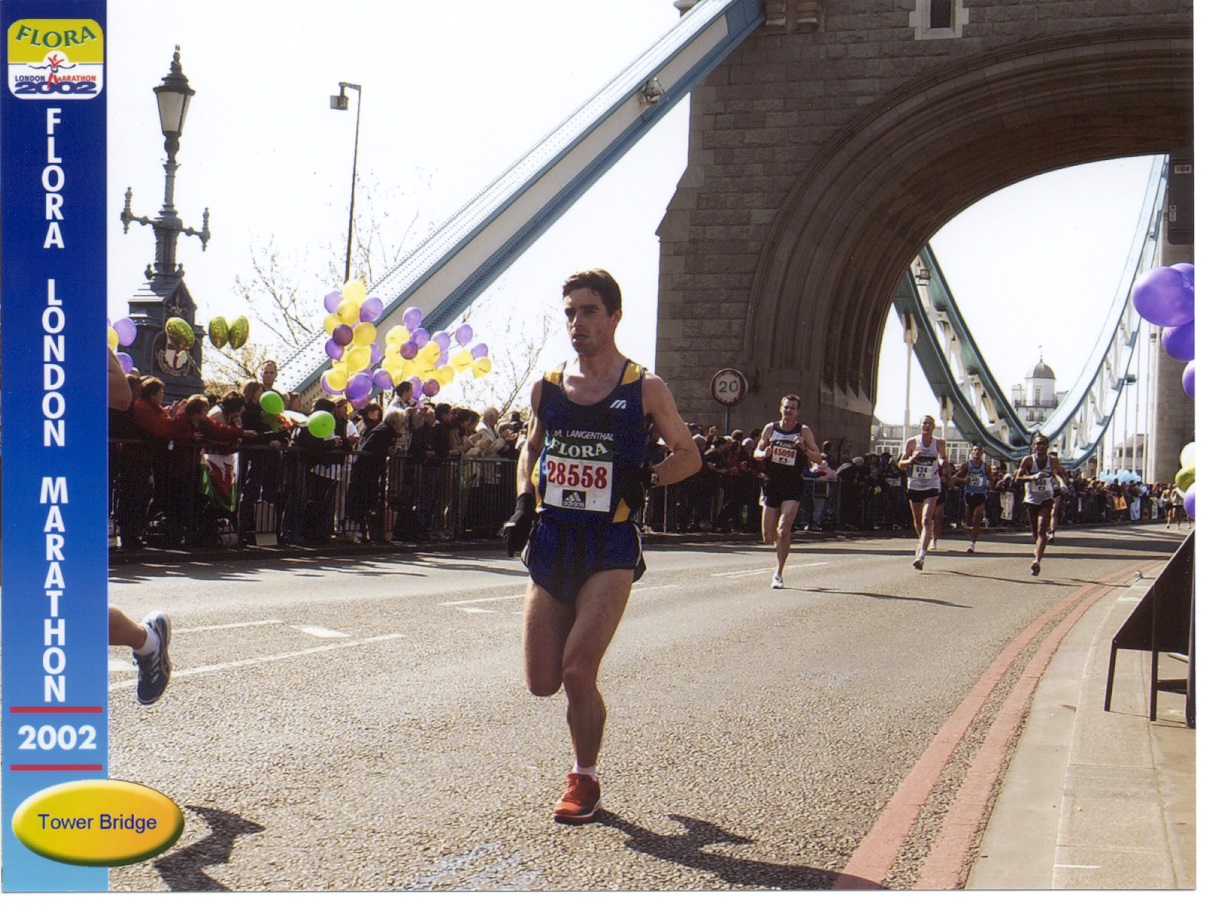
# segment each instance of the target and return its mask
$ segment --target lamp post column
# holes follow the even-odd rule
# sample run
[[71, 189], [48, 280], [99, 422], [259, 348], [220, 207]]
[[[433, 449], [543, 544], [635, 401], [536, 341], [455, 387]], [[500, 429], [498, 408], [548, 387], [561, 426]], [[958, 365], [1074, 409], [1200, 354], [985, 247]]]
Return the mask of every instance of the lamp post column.
[[331, 108], [338, 110], [348, 110], [348, 100], [345, 89], [354, 89], [357, 93], [357, 110], [355, 132], [351, 190], [344, 278], [345, 283], [349, 281], [353, 243], [355, 190], [357, 170], [360, 115], [362, 102], [361, 85], [340, 81], [340, 93], [331, 97]]

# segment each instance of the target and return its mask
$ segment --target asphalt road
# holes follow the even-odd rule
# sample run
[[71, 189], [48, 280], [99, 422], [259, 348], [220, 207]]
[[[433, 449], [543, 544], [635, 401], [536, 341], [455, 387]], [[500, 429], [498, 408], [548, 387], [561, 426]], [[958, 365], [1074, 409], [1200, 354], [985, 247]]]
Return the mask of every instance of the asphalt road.
[[[945, 540], [920, 573], [910, 566], [913, 544], [903, 537], [802, 540], [791, 555], [782, 592], [768, 588], [774, 556], [759, 544], [654, 546], [601, 674], [610, 716], [601, 762], [604, 813], [597, 825], [576, 828], [554, 825], [549, 814], [572, 764], [562, 696], [537, 700], [523, 686], [518, 646], [525, 573], [518, 561], [487, 553], [117, 567], [111, 577], [111, 602], [135, 616], [160, 607], [172, 615], [174, 677], [162, 702], [146, 709], [134, 702], [134, 669], [111, 648], [110, 777], [143, 783], [169, 796], [185, 812], [186, 830], [174, 849], [150, 862], [111, 870], [111, 890], [707, 890], [831, 888], [932, 743], [1009, 645], [1045, 614], [1093, 585], [1170, 554], [1180, 538], [1159, 527], [1062, 531], [1038, 579], [1030, 577], [1028, 536], [988, 535], [971, 556], [962, 537]], [[965, 735], [950, 750], [898, 850], [886, 854], [880, 886], [909, 889], [1009, 685], [1021, 671], [1022, 658], [983, 699]]]

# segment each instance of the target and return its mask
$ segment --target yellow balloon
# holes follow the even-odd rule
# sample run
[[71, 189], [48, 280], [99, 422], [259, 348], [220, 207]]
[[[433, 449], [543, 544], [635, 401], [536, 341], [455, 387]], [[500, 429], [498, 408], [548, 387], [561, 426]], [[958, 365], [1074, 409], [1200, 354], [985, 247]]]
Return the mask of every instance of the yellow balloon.
[[467, 349], [460, 349], [451, 358], [451, 365], [458, 371], [463, 371], [471, 367], [473, 362], [472, 353]]
[[353, 329], [353, 342], [359, 345], [368, 346], [376, 340], [377, 334], [377, 329], [373, 324], [366, 322], [362, 322], [355, 325]]
[[475, 360], [472, 366], [474, 377], [481, 377], [489, 373], [492, 369], [492, 361], [487, 357], [482, 357]]
[[323, 325], [326, 332], [329, 335], [333, 334], [335, 330], [342, 322], [338, 314], [334, 313], [330, 313], [324, 318]]
[[359, 304], [346, 300], [338, 306], [337, 313], [341, 322], [349, 326], [356, 325], [359, 321], [360, 316], [359, 311]]
[[440, 367], [435, 370], [435, 378], [442, 386], [446, 386], [452, 383], [455, 379], [455, 372], [452, 366], [446, 365]]
[[392, 373], [397, 370], [401, 370], [405, 361], [406, 361], [397, 350], [387, 351], [381, 366], [386, 370]]
[[346, 303], [351, 303], [355, 305], [358, 311], [360, 306], [365, 300], [367, 296], [367, 290], [363, 282], [358, 279], [354, 279], [346, 282], [342, 290], [342, 296]]
[[439, 345], [433, 341], [429, 341], [419, 352], [429, 362], [434, 363], [439, 357], [442, 351]]
[[348, 347], [343, 360], [346, 364], [349, 373], [355, 373], [363, 370], [370, 364], [371, 352], [368, 347], [356, 345]]
[[386, 334], [386, 348], [400, 349], [401, 346], [410, 339], [410, 331], [403, 325], [394, 325]]
[[391, 368], [387, 366], [385, 369], [396, 387], [400, 383], [404, 380], [404, 369], [400, 366], [396, 368]]
[[107, 340], [110, 349], [115, 351], [119, 344], [119, 338], [116, 330], [110, 325], [107, 330]]
[[419, 368], [414, 360], [409, 360], [403, 359], [402, 373], [403, 379], [408, 379], [419, 375]]
[[327, 384], [333, 391], [340, 392], [345, 388], [348, 380], [348, 373], [347, 368], [342, 365], [336, 365], [325, 373]]

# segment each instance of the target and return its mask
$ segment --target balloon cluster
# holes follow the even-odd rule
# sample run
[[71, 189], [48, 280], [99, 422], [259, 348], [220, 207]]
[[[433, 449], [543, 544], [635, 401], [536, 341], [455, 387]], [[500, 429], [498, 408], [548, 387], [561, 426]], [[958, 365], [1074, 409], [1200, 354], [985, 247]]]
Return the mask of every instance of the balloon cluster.
[[208, 334], [214, 347], [219, 349], [228, 343], [233, 351], [245, 345], [249, 336], [249, 322], [246, 316], [241, 315], [229, 321], [224, 316], [216, 316], [211, 319], [208, 325]]
[[124, 373], [129, 374], [133, 368], [133, 359], [126, 353], [117, 351], [119, 346], [129, 347], [136, 341], [137, 329], [132, 319], [125, 317], [109, 324], [107, 330], [109, 347], [114, 353]]
[[451, 333], [441, 330], [432, 333], [422, 326], [423, 313], [416, 307], [405, 309], [402, 323], [391, 328], [379, 339], [375, 323], [383, 314], [383, 305], [378, 297], [367, 297], [367, 291], [362, 281], [354, 280], [326, 295], [324, 328], [329, 335], [325, 348], [332, 365], [321, 376], [321, 386], [328, 394], [342, 394], [358, 408], [364, 407], [374, 390], [392, 390], [405, 381], [412, 383], [416, 398], [422, 395], [433, 397], [463, 373], [479, 377], [488, 373], [492, 367], [485, 342], [473, 344], [474, 332], [469, 324], [462, 324]]
[[[1136, 282], [1132, 290], [1132, 301], [1138, 314], [1151, 323], [1162, 328], [1161, 344], [1165, 352], [1175, 360], [1187, 363], [1182, 375], [1182, 387], [1190, 399], [1195, 399], [1195, 356], [1194, 327], [1195, 313], [1194, 266], [1189, 263], [1179, 263], [1171, 266], [1159, 267], [1144, 273]], [[1181, 451], [1181, 468], [1175, 479], [1175, 483], [1184, 496], [1186, 509], [1191, 518], [1195, 518], [1196, 500], [1194, 485], [1194, 446], [1191, 442]]]

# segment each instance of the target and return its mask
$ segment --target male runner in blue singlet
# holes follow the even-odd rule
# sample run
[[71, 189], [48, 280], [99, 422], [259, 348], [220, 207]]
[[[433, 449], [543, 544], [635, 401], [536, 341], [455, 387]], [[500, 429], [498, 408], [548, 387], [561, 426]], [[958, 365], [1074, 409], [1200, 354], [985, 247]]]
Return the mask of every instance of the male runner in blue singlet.
[[[627, 359], [616, 347], [615, 332], [622, 315], [620, 287], [607, 271], [594, 270], [572, 275], [562, 289], [569, 337], [578, 357], [535, 382], [531, 399], [533, 420], [518, 462], [519, 497], [516, 510], [502, 531], [510, 554], [522, 551], [531, 576], [525, 600], [523, 652], [526, 681], [532, 694], [547, 698], [564, 686], [575, 764], [567, 779], [567, 790], [553, 811], [555, 821], [580, 825], [594, 819], [601, 799], [596, 766], [607, 711], [597, 685], [598, 668], [623, 615], [633, 582], [645, 572], [639, 532], [633, 520], [649, 488], [680, 481], [699, 470], [701, 457], [666, 385], [660, 378]], [[653, 468], [646, 460], [647, 426], [650, 420], [665, 442], [668, 455]]]
[[990, 487], [990, 479], [987, 465], [983, 459], [983, 447], [979, 444], [974, 444], [971, 449], [969, 459], [960, 466], [954, 478], [954, 482], [964, 487], [964, 510], [971, 533], [971, 541], [967, 548], [967, 553], [973, 553], [981, 532], [984, 509]]

